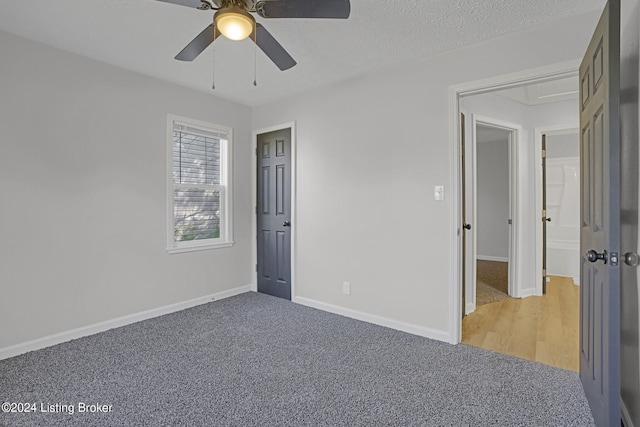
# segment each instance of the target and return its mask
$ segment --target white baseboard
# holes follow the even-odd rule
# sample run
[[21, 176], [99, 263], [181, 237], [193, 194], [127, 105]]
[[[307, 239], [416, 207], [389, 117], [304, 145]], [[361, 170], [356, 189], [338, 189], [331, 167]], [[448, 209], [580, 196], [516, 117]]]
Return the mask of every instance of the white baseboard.
[[[560, 274], [556, 274], [549, 272], [548, 271], [547, 276], [551, 276], [563, 277], [572, 279], [574, 285], [579, 286], [580, 284], [580, 278], [578, 277], [564, 275]], [[547, 277], [547, 281], [549, 281], [549, 278]]]
[[634, 427], [634, 425], [627, 407], [624, 401], [624, 400], [621, 399], [621, 414], [623, 422], [625, 427]]
[[528, 288], [524, 289], [520, 289], [519, 295], [515, 298], [525, 298], [531, 296], [535, 296], [536, 294], [536, 289], [534, 288]]
[[469, 302], [467, 303], [466, 304], [465, 311], [465, 315], [468, 315], [474, 312], [476, 308], [476, 306], [475, 302]]
[[485, 255], [477, 255], [476, 258], [477, 260], [490, 261], [505, 262], [509, 262], [509, 258], [507, 257], [501, 257]]
[[251, 290], [251, 285], [240, 287], [185, 301], [132, 314], [98, 323], [51, 335], [0, 349], [0, 360], [5, 359], [65, 342], [75, 339], [94, 334], [141, 321], [190, 308], [195, 306], [241, 294]]
[[441, 331], [409, 323], [399, 321], [355, 310], [302, 297], [293, 297], [293, 302], [310, 307], [362, 321], [378, 325], [420, 336], [449, 343], [450, 341], [449, 333], [445, 331]]

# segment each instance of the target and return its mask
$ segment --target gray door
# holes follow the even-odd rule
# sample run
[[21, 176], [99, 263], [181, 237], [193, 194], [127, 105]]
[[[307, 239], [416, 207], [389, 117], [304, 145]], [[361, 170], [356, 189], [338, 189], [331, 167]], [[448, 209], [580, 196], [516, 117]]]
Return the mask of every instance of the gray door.
[[257, 267], [258, 291], [267, 294], [286, 299], [291, 299], [291, 160], [291, 128], [258, 135], [257, 140], [257, 251], [258, 263]]
[[620, 237], [620, 169], [619, 75], [620, 0], [610, 0], [605, 8], [580, 67], [581, 189], [581, 238], [580, 335], [580, 377], [597, 426], [619, 426], [621, 422], [620, 403], [620, 280], [619, 259]]
[[551, 219], [547, 217], [547, 207], [546, 198], [547, 194], [546, 159], [546, 135], [542, 134], [542, 139], [542, 210], [542, 227], [543, 239], [542, 248], [543, 252], [542, 257], [542, 288], [543, 294], [546, 294], [547, 280], [547, 222], [551, 221]]

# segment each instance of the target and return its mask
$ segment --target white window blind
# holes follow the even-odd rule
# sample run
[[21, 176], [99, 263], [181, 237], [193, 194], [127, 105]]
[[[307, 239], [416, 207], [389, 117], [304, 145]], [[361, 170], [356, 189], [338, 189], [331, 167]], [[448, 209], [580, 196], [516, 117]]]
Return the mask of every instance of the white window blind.
[[223, 245], [229, 246], [230, 240], [228, 181], [228, 146], [230, 142], [230, 132], [217, 129], [212, 125], [208, 126], [198, 125], [173, 119], [170, 151], [171, 155], [171, 201], [170, 218], [172, 225], [170, 232], [169, 250], [179, 251], [201, 249]]

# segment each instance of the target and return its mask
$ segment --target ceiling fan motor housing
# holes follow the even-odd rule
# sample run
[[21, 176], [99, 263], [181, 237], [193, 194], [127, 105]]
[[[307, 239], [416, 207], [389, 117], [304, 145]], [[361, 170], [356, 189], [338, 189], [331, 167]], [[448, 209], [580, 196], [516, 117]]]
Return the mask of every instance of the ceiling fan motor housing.
[[233, 6], [236, 6], [242, 9], [249, 11], [254, 11], [257, 0], [207, 0], [209, 1], [213, 1], [216, 5], [218, 9], [221, 9]]

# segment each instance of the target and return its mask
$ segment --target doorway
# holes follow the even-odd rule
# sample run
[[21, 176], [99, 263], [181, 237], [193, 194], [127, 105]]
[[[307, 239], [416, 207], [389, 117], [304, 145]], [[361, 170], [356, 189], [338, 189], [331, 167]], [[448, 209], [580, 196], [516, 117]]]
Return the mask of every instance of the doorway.
[[467, 244], [465, 248], [465, 288], [466, 300], [464, 310], [465, 314], [473, 313], [477, 306], [502, 299], [514, 294], [513, 284], [516, 272], [514, 250], [516, 246], [511, 228], [516, 216], [514, 203], [517, 199], [515, 181], [518, 140], [520, 140], [521, 126], [474, 113], [466, 130], [470, 137], [471, 143], [466, 148], [466, 167], [470, 172], [466, 174], [465, 193], [466, 221], [464, 233]]
[[[575, 126], [578, 120], [576, 108], [577, 96], [571, 90], [557, 89], [565, 83], [550, 84], [546, 80], [542, 83], [536, 81], [519, 86], [516, 94], [512, 87], [507, 91], [509, 96], [503, 96], [504, 90], [487, 92], [461, 97], [458, 105], [467, 115], [478, 116], [478, 111], [511, 122], [510, 128], [521, 127], [521, 137], [515, 139], [513, 146], [515, 152], [512, 175], [505, 179], [513, 185], [512, 215], [502, 221], [512, 220], [511, 226], [514, 237], [514, 250], [506, 260], [517, 260], [519, 264], [515, 268], [517, 280], [512, 279], [509, 294], [517, 299], [483, 305], [464, 319], [465, 343], [569, 369], [577, 369], [577, 353], [578, 306], [577, 289], [571, 281], [554, 280], [552, 296], [545, 298], [526, 298], [541, 294], [536, 285], [536, 260], [543, 257], [537, 255], [542, 249], [537, 240], [538, 231], [541, 220], [537, 192], [541, 190], [540, 182], [541, 156], [534, 153], [534, 147], [541, 147], [537, 140], [540, 130], [548, 131], [552, 123], [554, 127], [547, 137], [552, 139], [561, 137], [560, 125], [555, 123], [564, 123], [564, 128]], [[482, 143], [480, 138], [476, 155], [477, 169], [475, 174], [480, 188], [482, 176], [480, 163]], [[553, 102], [552, 94], [541, 95], [540, 90], [554, 86], [554, 91], [560, 91], [565, 99]], [[480, 249], [482, 237], [478, 235], [478, 256], [481, 260], [487, 249]], [[500, 167], [497, 161], [489, 166], [496, 175]], [[479, 194], [475, 203], [481, 212], [482, 199]], [[483, 129], [474, 127], [470, 130], [480, 136]], [[492, 213], [493, 220], [500, 224], [499, 213]], [[553, 332], [559, 326], [568, 333], [558, 334]], [[571, 83], [577, 85], [577, 77], [566, 78]], [[509, 165], [509, 158], [502, 157], [502, 164]], [[497, 188], [501, 183], [495, 178], [492, 185]], [[476, 218], [479, 235], [482, 222]], [[494, 195], [490, 199], [495, 205], [499, 202]], [[499, 157], [498, 151], [494, 149], [493, 157]], [[500, 254], [494, 252], [493, 256], [500, 260]], [[467, 312], [472, 313], [467, 302]], [[560, 183], [554, 178], [553, 185]], [[540, 98], [550, 101], [539, 102]]]
[[[519, 298], [536, 294], [535, 253], [537, 249], [530, 243], [536, 241], [535, 230], [539, 216], [535, 212], [535, 184], [533, 178], [535, 171], [533, 147], [533, 131], [524, 133], [515, 150], [516, 168], [512, 182], [515, 192], [522, 195], [512, 204], [515, 206], [512, 218], [512, 229], [515, 255], [512, 260], [515, 272], [513, 281], [516, 285], [512, 290], [513, 296]], [[476, 95], [491, 98], [490, 103], [495, 104], [496, 95], [492, 92], [522, 88], [528, 85], [566, 79], [577, 79], [578, 61], [563, 63], [475, 82], [450, 87], [451, 104], [450, 117], [452, 141], [451, 147], [457, 161], [453, 166], [453, 185], [457, 193], [452, 207], [455, 218], [462, 218], [461, 206], [460, 179], [460, 113], [464, 111], [461, 100]], [[452, 258], [459, 261], [453, 263], [451, 275], [456, 286], [451, 287], [450, 334], [452, 343], [460, 343], [462, 336], [462, 314], [466, 308], [462, 306], [462, 294], [463, 284], [459, 281], [463, 276], [461, 245], [462, 222], [458, 227], [452, 230], [452, 250], [455, 254]], [[510, 122], [531, 124], [525, 114], [519, 117], [507, 118]], [[577, 128], [577, 117], [574, 122]], [[508, 113], [514, 112], [502, 109]]]
[[475, 307], [500, 300], [509, 297], [511, 257], [511, 214], [512, 208], [511, 185], [511, 141], [517, 139], [511, 134], [518, 131], [488, 125], [476, 120], [475, 135], [476, 157], [476, 214], [476, 227], [475, 282]]
[[[543, 166], [535, 171], [539, 190], [536, 195], [536, 212], [540, 213], [542, 220], [536, 223], [536, 246], [543, 249], [536, 252], [536, 295], [543, 295], [544, 285], [547, 281], [544, 275], [557, 276], [569, 278], [576, 286], [580, 281], [580, 230], [580, 206], [579, 191], [580, 169], [580, 154], [579, 129], [570, 124], [535, 129], [535, 143], [536, 163]], [[543, 262], [546, 250], [547, 263]], [[546, 166], [546, 178], [542, 171]], [[545, 221], [547, 230], [545, 240]], [[543, 152], [543, 140], [546, 146]], [[546, 204], [545, 202], [544, 191], [546, 191]]]

